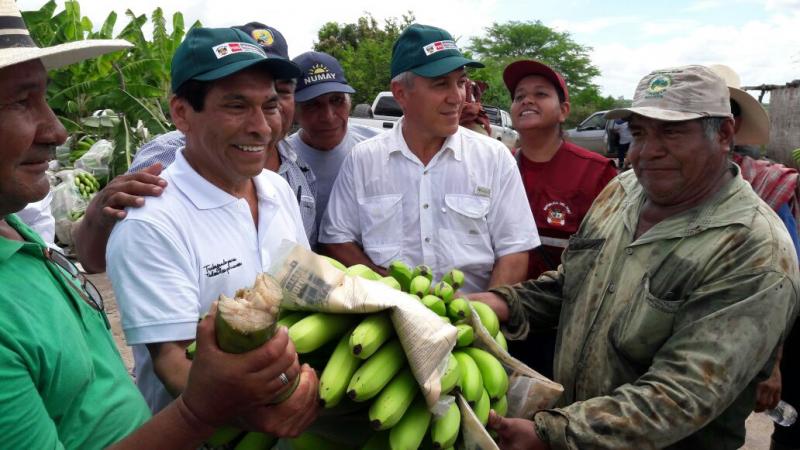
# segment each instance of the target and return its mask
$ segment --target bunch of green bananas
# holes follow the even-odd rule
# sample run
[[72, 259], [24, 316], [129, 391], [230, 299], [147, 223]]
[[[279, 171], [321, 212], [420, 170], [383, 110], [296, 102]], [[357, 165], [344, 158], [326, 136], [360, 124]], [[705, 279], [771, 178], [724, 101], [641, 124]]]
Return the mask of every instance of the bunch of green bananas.
[[69, 154], [69, 160], [70, 164], [74, 164], [76, 160], [80, 159], [96, 142], [96, 140], [88, 135], [84, 135], [77, 141], [72, 149]]
[[94, 176], [85, 172], [76, 172], [74, 179], [74, 183], [82, 198], [86, 199], [88, 200], [94, 193], [98, 192], [100, 188], [100, 184]]

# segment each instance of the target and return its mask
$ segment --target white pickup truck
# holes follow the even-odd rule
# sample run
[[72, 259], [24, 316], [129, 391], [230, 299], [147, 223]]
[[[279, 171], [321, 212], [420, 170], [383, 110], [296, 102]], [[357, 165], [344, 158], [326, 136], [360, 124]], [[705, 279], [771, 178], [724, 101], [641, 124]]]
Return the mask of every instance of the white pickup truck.
[[[377, 95], [372, 105], [364, 104], [356, 105], [350, 117], [350, 121], [375, 128], [388, 129], [393, 128], [395, 123], [402, 115], [401, 109], [390, 91], [384, 91]], [[493, 106], [484, 106], [490, 121], [492, 132], [492, 137], [499, 140], [511, 148], [516, 145], [517, 133], [511, 126], [510, 115], [505, 111]]]

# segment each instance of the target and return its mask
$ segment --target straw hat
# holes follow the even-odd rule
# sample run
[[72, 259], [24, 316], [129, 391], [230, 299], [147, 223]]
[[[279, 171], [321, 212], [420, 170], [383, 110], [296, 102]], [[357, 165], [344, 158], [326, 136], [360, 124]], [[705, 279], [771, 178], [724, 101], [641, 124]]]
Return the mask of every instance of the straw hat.
[[115, 51], [132, 47], [130, 43], [124, 40], [115, 39], [109, 40], [81, 40], [44, 48], [38, 47], [33, 41], [14, 0], [0, 0], [0, 69], [31, 60], [40, 59], [47, 70], [54, 69], [77, 62]]
[[728, 66], [720, 64], [716, 64], [708, 67], [718, 75], [725, 80], [729, 90], [731, 100], [736, 101], [740, 107], [741, 111], [741, 126], [735, 137], [735, 143], [738, 145], [766, 145], [769, 141], [769, 118], [767, 112], [759, 102], [752, 96], [740, 89], [741, 83], [740, 78], [736, 72]]

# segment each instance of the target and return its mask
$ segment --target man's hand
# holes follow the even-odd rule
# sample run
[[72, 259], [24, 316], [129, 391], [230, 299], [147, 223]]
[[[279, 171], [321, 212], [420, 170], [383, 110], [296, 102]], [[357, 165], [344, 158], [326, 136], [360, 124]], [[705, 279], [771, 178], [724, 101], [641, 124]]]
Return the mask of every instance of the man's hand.
[[[296, 352], [285, 327], [281, 327], [267, 343], [255, 350], [241, 354], [224, 353], [217, 345], [214, 328], [216, 306], [211, 311], [199, 324], [197, 330], [197, 351], [190, 371], [186, 389], [182, 395], [183, 401], [196, 418], [206, 424], [213, 426], [220, 426], [231, 422], [234, 418], [248, 414], [252, 411], [267, 405], [279, 394], [288, 388], [278, 378], [283, 372], [291, 381], [301, 374]], [[303, 381], [316, 385], [316, 380], [310, 381], [301, 379], [301, 385]]]
[[158, 176], [164, 168], [158, 163], [137, 172], [118, 176], [111, 180], [93, 199], [87, 211], [93, 207], [99, 211], [103, 220], [114, 222], [124, 218], [126, 214], [125, 207], [141, 207], [144, 203], [146, 196], [159, 196], [167, 185], [166, 181]]
[[509, 317], [509, 309], [507, 304], [503, 298], [498, 295], [491, 292], [480, 292], [476, 293], [473, 293], [466, 296], [469, 300], [482, 302], [489, 306], [495, 313], [497, 315], [500, 322], [506, 322]]
[[492, 410], [489, 417], [488, 428], [497, 432], [499, 438], [497, 443], [502, 450], [549, 450], [550, 446], [540, 440], [535, 430], [535, 423], [529, 420], [512, 418], [505, 418], [497, 414]]
[[108, 240], [112, 230], [117, 221], [126, 217], [125, 207], [140, 207], [144, 204], [146, 196], [160, 196], [168, 182], [158, 176], [164, 168], [159, 164], [155, 164], [136, 173], [121, 175], [113, 179], [101, 190], [94, 197], [87, 208], [84, 217], [76, 226], [73, 235], [77, 257], [87, 272], [92, 273], [97, 273], [105, 271], [105, 253]]
[[291, 397], [278, 404], [260, 407], [253, 410], [243, 418], [245, 424], [243, 428], [261, 431], [280, 437], [296, 437], [312, 424], [317, 417], [319, 408], [318, 385], [318, 379], [314, 370], [306, 364], [301, 369], [299, 384]]
[[780, 362], [776, 361], [771, 374], [769, 378], [761, 382], [757, 385], [756, 396], [756, 401], [755, 412], [761, 412], [765, 410], [774, 408], [781, 399], [782, 381], [780, 367]]

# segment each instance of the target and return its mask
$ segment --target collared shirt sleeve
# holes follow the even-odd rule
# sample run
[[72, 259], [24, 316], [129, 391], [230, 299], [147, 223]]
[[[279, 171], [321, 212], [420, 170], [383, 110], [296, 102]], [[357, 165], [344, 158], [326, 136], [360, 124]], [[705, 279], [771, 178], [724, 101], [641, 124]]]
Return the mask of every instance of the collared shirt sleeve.
[[200, 315], [198, 276], [191, 260], [191, 253], [174, 237], [154, 224], [138, 220], [126, 220], [116, 225], [109, 240], [107, 255], [107, 267], [121, 315], [122, 326], [128, 345], [186, 340], [195, 338], [197, 321]]
[[182, 132], [178, 131], [173, 131], [158, 136], [145, 144], [137, 151], [127, 173], [135, 173], [156, 163], [160, 163], [165, 168], [170, 165], [175, 161], [177, 150], [186, 145], [186, 139]]
[[358, 197], [355, 176], [355, 168], [356, 162], [354, 157], [355, 151], [351, 151], [344, 161], [332, 189], [328, 204], [321, 223], [319, 233], [319, 243], [343, 243], [352, 242], [361, 243], [361, 230], [359, 218]]
[[503, 156], [498, 163], [499, 167], [494, 182], [492, 207], [487, 218], [489, 222], [492, 241], [496, 258], [510, 254], [529, 250], [540, 245], [540, 240], [532, 213], [522, 184], [521, 177], [512, 156], [504, 150]]
[[505, 333], [510, 340], [524, 340], [531, 329], [545, 329], [555, 327], [558, 323], [562, 301], [562, 295], [563, 275], [561, 266], [557, 271], [544, 272], [537, 280], [530, 280], [511, 286], [501, 286], [489, 290], [501, 296], [509, 306], [509, 319], [504, 326]]
[[[714, 279], [701, 286], [682, 304], [675, 317], [674, 331], [655, 354], [647, 371], [634, 382], [619, 386], [608, 395], [592, 398], [558, 409], [537, 413], [536, 422], [553, 449], [612, 448], [663, 448], [692, 434], [722, 414], [754, 379], [767, 365], [784, 329], [787, 318], [790, 326], [796, 311], [797, 288], [792, 280], [784, 274], [771, 271], [752, 271]], [[698, 448], [729, 448], [718, 443], [699, 443]]]

